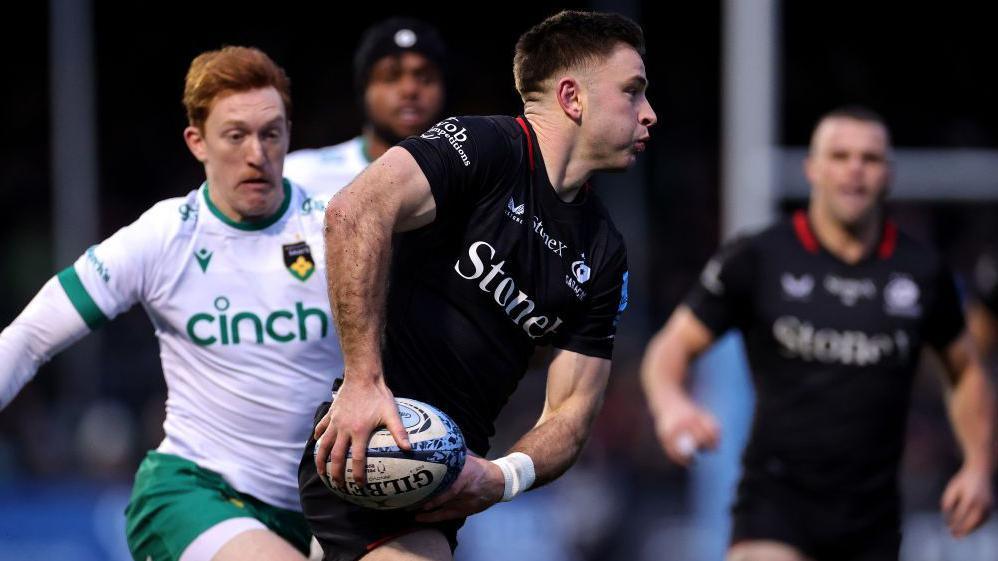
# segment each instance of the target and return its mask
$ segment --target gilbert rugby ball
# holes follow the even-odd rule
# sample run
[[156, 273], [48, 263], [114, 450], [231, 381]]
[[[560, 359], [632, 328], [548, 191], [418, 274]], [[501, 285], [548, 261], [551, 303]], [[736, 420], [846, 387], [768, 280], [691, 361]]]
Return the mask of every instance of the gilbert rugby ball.
[[441, 493], [452, 484], [463, 468], [466, 456], [466, 448], [463, 436], [457, 424], [444, 413], [431, 405], [409, 398], [396, 398], [400, 418], [409, 436], [413, 452], [406, 452], [399, 448], [388, 430], [383, 428], [375, 431], [368, 444], [366, 463], [366, 483], [361, 487], [355, 483], [349, 452], [347, 456], [344, 487], [336, 487], [327, 475], [332, 463], [327, 461], [326, 470], [321, 479], [334, 495], [359, 506], [380, 510], [392, 510], [415, 506]]

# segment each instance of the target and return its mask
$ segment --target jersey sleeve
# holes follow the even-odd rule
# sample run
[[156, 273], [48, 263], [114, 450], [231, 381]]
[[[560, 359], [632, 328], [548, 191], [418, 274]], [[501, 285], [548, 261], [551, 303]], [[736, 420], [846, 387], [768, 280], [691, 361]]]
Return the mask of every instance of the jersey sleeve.
[[[141, 216], [137, 221], [121, 229], [102, 242], [87, 249], [73, 265], [58, 273], [57, 278], [73, 306], [90, 329], [94, 329], [128, 309], [143, 298], [150, 288], [154, 269], [159, 262], [158, 256], [162, 253], [165, 228], [170, 227], [166, 222], [166, 203], [162, 203]], [[179, 213], [173, 219], [180, 221], [181, 217]]]
[[965, 330], [965, 320], [962, 303], [956, 283], [956, 279], [950, 270], [944, 266], [940, 266], [935, 276], [935, 288], [933, 300], [928, 303], [928, 307], [924, 316], [924, 341], [939, 351], [943, 351]]
[[503, 132], [488, 117], [451, 117], [436, 124], [420, 136], [408, 138], [398, 144], [412, 155], [428, 180], [437, 209], [437, 216], [445, 219], [463, 211], [485, 196], [497, 183], [494, 179], [503, 168], [510, 156], [509, 136]]
[[24, 385], [32, 379], [40, 366], [56, 354], [84, 336], [90, 331], [67, 297], [56, 278], [51, 278], [14, 321], [0, 333], [0, 410], [7, 406]]
[[[553, 346], [585, 355], [607, 359], [611, 358], [619, 319], [628, 305], [628, 274], [626, 253], [622, 247], [605, 274], [593, 279], [592, 291], [587, 312], [573, 329], [566, 330], [552, 342]], [[585, 267], [584, 262], [573, 263], [573, 273], [578, 278], [579, 267]]]
[[684, 303], [715, 337], [719, 337], [730, 328], [744, 326], [747, 322], [750, 312], [751, 290], [754, 272], [751, 243], [749, 238], [739, 238], [722, 247], [708, 262], [702, 271], [697, 282], [687, 296]]

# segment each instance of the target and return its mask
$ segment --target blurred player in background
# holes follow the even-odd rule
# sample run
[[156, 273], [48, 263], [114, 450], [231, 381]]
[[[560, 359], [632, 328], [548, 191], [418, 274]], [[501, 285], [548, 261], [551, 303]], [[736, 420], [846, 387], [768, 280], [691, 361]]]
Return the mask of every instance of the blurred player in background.
[[183, 134], [189, 150], [204, 165], [206, 182], [185, 196], [160, 201], [133, 223], [84, 253], [77, 262], [48, 281], [19, 317], [0, 334], [0, 406], [5, 406], [45, 360], [137, 303], [146, 309], [158, 337], [167, 391], [165, 438], [156, 451], [149, 452], [138, 470], [126, 516], [128, 545], [136, 561], [303, 560], [311, 538], [300, 508], [294, 475], [301, 448], [312, 427], [302, 409], [317, 406], [342, 364], [326, 295], [322, 236], [324, 204], [281, 176], [289, 139], [290, 89], [286, 74], [265, 54], [254, 48], [228, 47], [195, 57], [186, 78], [184, 98], [189, 124]]
[[[451, 117], [389, 150], [332, 200], [327, 209], [327, 254], [330, 262], [350, 265], [330, 268], [330, 297], [344, 350], [345, 379], [330, 409], [317, 411], [319, 446], [306, 445], [299, 473], [304, 511], [329, 560], [451, 560], [457, 532], [465, 517], [560, 476], [577, 459], [607, 385], [617, 320], [626, 303], [627, 268], [624, 241], [587, 181], [595, 171], [627, 169], [642, 151], [656, 117], [647, 99], [642, 30], [634, 22], [614, 14], [563, 12], [528, 30], [517, 43], [513, 73], [524, 104], [524, 117]], [[356, 474], [364, 474], [367, 441], [376, 427], [386, 426], [403, 449], [409, 446], [393, 399], [395, 395], [423, 400], [440, 408], [458, 423], [472, 452], [455, 484], [418, 513], [369, 511], [334, 498], [317, 476], [331, 459], [330, 477], [342, 487], [347, 460]], [[498, 414], [524, 374], [529, 357], [538, 344], [557, 348], [548, 370], [546, 402], [536, 426], [495, 462], [484, 461]]]
[[336, 145], [318, 149], [298, 150], [288, 155], [284, 174], [293, 181], [315, 191], [332, 194], [354, 179], [366, 166], [404, 138], [424, 132], [438, 119], [444, 103], [445, 91], [444, 69], [446, 54], [444, 43], [436, 29], [421, 21], [408, 18], [392, 18], [373, 25], [364, 33], [354, 57], [354, 86], [366, 119], [361, 136]]
[[698, 284], [649, 345], [641, 374], [660, 441], [671, 460], [686, 465], [696, 450], [716, 446], [720, 431], [713, 417], [694, 403], [683, 386], [690, 363], [730, 328], [741, 329], [757, 395], [755, 416], [733, 512], [734, 526], [728, 560], [792, 560], [897, 559], [900, 541], [900, 509], [897, 480], [913, 377], [921, 349], [929, 346], [939, 354], [948, 374], [950, 415], [965, 461], [944, 492], [941, 505], [952, 534], [964, 537], [984, 522], [991, 507], [994, 429], [994, 395], [968, 333], [954, 281], [939, 255], [899, 232], [885, 214], [883, 203], [891, 177], [890, 135], [882, 118], [864, 108], [847, 108], [826, 114], [816, 126], [804, 168], [812, 189], [809, 208], [757, 234], [728, 243], [706, 266]]

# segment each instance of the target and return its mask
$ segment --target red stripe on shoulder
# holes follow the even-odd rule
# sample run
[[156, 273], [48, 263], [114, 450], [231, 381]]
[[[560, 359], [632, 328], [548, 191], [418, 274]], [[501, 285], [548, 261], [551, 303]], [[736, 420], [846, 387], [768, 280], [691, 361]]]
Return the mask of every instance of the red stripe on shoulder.
[[878, 247], [877, 254], [880, 259], [887, 259], [891, 257], [896, 249], [898, 234], [897, 226], [891, 220], [885, 220], [881, 241]]
[[793, 216], [793, 225], [796, 236], [804, 248], [811, 253], [818, 253], [820, 246], [809, 225], [806, 212], [802, 210], [797, 210]]
[[528, 153], [529, 159], [530, 171], [533, 172], [535, 168], [534, 157], [534, 152], [533, 148], [532, 139], [528, 128], [523, 118], [522, 117], [518, 117], [515, 119], [520, 126], [523, 130], [527, 140], [528, 146]]

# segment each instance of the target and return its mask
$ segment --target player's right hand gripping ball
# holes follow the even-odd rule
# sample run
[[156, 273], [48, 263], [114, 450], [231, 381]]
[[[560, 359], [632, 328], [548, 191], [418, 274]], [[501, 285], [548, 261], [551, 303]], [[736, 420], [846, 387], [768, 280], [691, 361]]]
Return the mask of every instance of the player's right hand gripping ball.
[[332, 463], [327, 460], [325, 473], [321, 474], [322, 481], [332, 493], [347, 501], [360, 506], [380, 510], [392, 510], [416, 506], [447, 489], [459, 475], [465, 463], [466, 449], [464, 438], [457, 424], [443, 412], [428, 404], [413, 399], [396, 398], [399, 413], [410, 440], [413, 452], [406, 452], [399, 448], [390, 433], [384, 428], [375, 431], [368, 444], [366, 466], [366, 482], [363, 488], [354, 482], [352, 463], [348, 451], [345, 475], [345, 488], [335, 487], [327, 475]]

